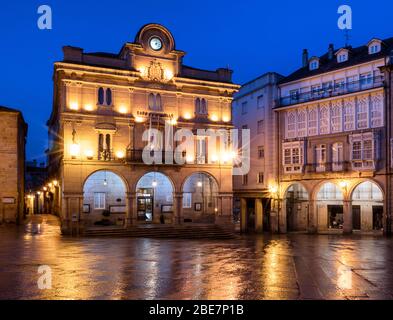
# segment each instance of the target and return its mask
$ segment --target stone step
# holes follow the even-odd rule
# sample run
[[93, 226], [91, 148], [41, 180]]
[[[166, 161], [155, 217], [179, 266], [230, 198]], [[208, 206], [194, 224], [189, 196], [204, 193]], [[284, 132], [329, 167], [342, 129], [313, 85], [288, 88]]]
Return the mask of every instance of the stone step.
[[151, 226], [147, 227], [145, 226], [131, 227], [127, 229], [113, 228], [109, 228], [91, 229], [84, 232], [84, 236], [95, 237], [139, 237], [158, 238], [187, 239], [232, 239], [237, 238], [237, 235], [231, 231], [222, 229], [216, 226], [162, 226], [156, 225], [158, 226]]

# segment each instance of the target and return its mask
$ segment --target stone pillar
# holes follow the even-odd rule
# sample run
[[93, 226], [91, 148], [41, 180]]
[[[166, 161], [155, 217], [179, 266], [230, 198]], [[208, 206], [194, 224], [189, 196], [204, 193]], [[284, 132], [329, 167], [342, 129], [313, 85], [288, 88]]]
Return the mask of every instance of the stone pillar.
[[278, 233], [287, 233], [287, 209], [286, 202], [288, 202], [284, 199], [280, 200], [278, 200], [279, 211], [278, 212]]
[[222, 193], [219, 195], [218, 204], [218, 212], [216, 212], [215, 219], [215, 223], [221, 227], [227, 229], [233, 230], [234, 228], [233, 217], [233, 194], [231, 193]]
[[318, 229], [318, 219], [317, 214], [316, 201], [312, 200], [309, 201], [308, 210], [308, 224], [307, 229], [308, 233], [316, 233]]
[[349, 200], [344, 200], [343, 203], [343, 217], [344, 221], [343, 226], [343, 233], [346, 234], [351, 234], [353, 230], [352, 211], [352, 202]]
[[132, 225], [136, 225], [137, 223], [137, 219], [136, 200], [136, 193], [134, 192], [127, 192], [126, 195], [126, 209], [125, 228], [126, 228]]
[[175, 224], [181, 224], [184, 222], [183, 211], [183, 193], [174, 193], [174, 203], [173, 212], [173, 219], [172, 223]]
[[245, 198], [241, 198], [240, 201], [241, 203], [240, 214], [241, 232], [247, 232], [247, 219], [248, 221], [247, 213], [247, 199]]
[[261, 233], [263, 232], [263, 206], [262, 199], [260, 198], [256, 198], [255, 201], [255, 231]]

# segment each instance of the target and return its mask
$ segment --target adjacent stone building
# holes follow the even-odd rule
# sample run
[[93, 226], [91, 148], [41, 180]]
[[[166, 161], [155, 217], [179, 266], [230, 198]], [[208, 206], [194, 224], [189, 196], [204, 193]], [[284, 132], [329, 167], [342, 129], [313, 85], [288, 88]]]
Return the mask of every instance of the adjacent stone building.
[[[52, 114], [48, 122], [50, 138], [49, 155], [49, 177], [58, 183], [62, 229], [64, 233], [70, 233], [72, 228], [82, 229], [103, 225], [126, 226], [149, 223], [178, 223], [193, 222], [216, 223], [230, 226], [232, 222], [232, 161], [231, 142], [228, 138], [219, 149], [210, 145], [208, 135], [198, 135], [180, 154], [185, 163], [181, 164], [166, 162], [176, 155], [176, 148], [182, 141], [173, 141], [164, 129], [169, 127], [174, 132], [180, 129], [190, 129], [194, 134], [199, 129], [230, 130], [233, 126], [231, 116], [232, 96], [240, 87], [232, 83], [232, 70], [222, 68], [212, 71], [197, 69], [182, 64], [185, 52], [176, 50], [174, 36], [164, 27], [157, 24], [150, 24], [141, 28], [133, 41], [124, 45], [118, 54], [102, 53], [85, 53], [82, 48], [64, 47], [64, 59], [54, 65], [54, 102]], [[157, 154], [165, 162], [156, 161], [151, 165], [145, 163], [142, 153], [148, 143], [152, 151], [163, 150]], [[151, 140], [152, 129], [164, 134], [164, 139], [160, 141]]]
[[24, 213], [24, 191], [25, 183], [24, 179], [25, 157], [25, 147], [27, 132], [27, 125], [24, 120], [21, 112], [17, 110], [0, 106], [0, 129], [2, 133], [0, 137], [0, 157], [1, 155], [0, 170], [0, 223], [18, 223], [23, 219]]
[[[243, 130], [250, 130], [250, 170], [246, 175], [240, 176], [234, 176], [234, 206], [236, 215], [239, 215], [242, 231], [275, 231], [277, 215], [277, 209], [273, 206], [271, 194], [278, 182], [278, 147], [275, 133], [277, 129], [274, 109], [278, 96], [278, 88], [277, 83], [284, 77], [276, 73], [271, 72], [263, 75], [243, 85], [237, 94], [235, 94], [233, 104], [233, 121], [236, 128]], [[239, 143], [241, 139], [239, 136]]]
[[303, 54], [303, 66], [279, 82], [280, 96], [276, 110], [278, 114], [279, 128], [278, 134], [279, 144], [279, 197], [281, 201], [278, 227], [280, 232], [295, 231], [349, 233], [355, 231], [384, 233], [389, 233], [391, 226], [391, 196], [392, 192], [390, 179], [392, 162], [391, 139], [391, 78], [388, 58], [393, 47], [393, 38], [384, 40], [372, 39], [365, 45], [356, 48], [346, 47], [335, 50], [332, 44], [325, 55], [309, 57], [306, 49]]

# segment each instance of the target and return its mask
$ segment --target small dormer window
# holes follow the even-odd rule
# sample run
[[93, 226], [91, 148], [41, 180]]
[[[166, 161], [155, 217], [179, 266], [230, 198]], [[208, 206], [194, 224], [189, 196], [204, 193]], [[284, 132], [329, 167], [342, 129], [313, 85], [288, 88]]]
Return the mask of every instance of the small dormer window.
[[318, 59], [312, 59], [309, 64], [309, 69], [311, 70], [315, 70], [319, 68], [319, 63]]
[[337, 60], [339, 64], [340, 63], [344, 62], [348, 60], [348, 54], [349, 53], [345, 52], [340, 54], [337, 56]]
[[381, 43], [378, 41], [374, 41], [370, 42], [368, 46], [368, 50], [369, 54], [373, 54], [377, 53], [381, 51]]

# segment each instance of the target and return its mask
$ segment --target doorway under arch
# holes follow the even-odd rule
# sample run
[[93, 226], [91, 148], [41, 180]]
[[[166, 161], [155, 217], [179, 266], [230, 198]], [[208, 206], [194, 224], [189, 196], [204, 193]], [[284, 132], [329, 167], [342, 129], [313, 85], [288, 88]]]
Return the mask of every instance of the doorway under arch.
[[318, 230], [339, 230], [343, 229], [344, 221], [344, 212], [343, 204], [344, 196], [341, 189], [335, 184], [331, 182], [326, 182], [321, 186], [319, 191], [317, 195], [317, 208]]
[[287, 230], [288, 232], [295, 231], [307, 231], [309, 223], [309, 196], [307, 191], [304, 186], [298, 183], [290, 185], [287, 190], [285, 196]]
[[124, 180], [114, 172], [106, 170], [102, 170], [94, 173], [87, 178], [83, 187], [83, 209], [84, 219], [87, 223], [87, 226], [110, 226], [117, 225], [121, 226], [125, 224], [126, 206], [126, 193], [127, 189]]
[[218, 212], [218, 191], [219, 189], [218, 184], [214, 178], [210, 174], [199, 172], [201, 173], [194, 173], [186, 179], [183, 185], [183, 214], [185, 222], [197, 222], [214, 223], [216, 212]]
[[366, 231], [377, 230], [379, 231], [383, 229], [383, 201], [384, 199], [382, 191], [376, 183], [371, 181], [365, 181], [356, 186], [352, 193], [351, 199], [352, 201], [352, 212], [353, 230], [361, 230]]
[[173, 197], [174, 189], [172, 181], [165, 175], [159, 172], [149, 172], [142, 176], [139, 180], [136, 186], [137, 216], [138, 221], [142, 222], [171, 223], [174, 212], [173, 201]]

